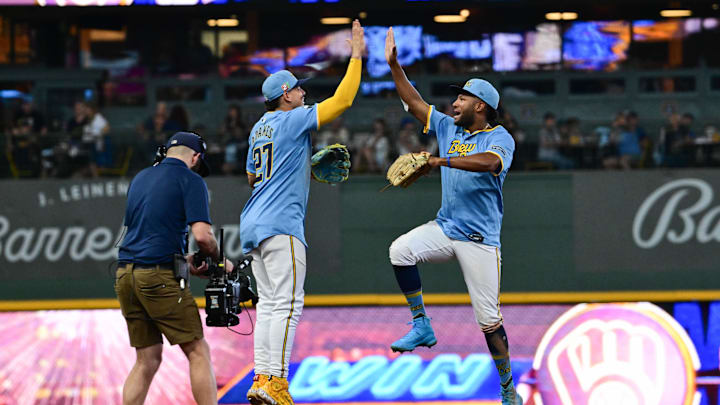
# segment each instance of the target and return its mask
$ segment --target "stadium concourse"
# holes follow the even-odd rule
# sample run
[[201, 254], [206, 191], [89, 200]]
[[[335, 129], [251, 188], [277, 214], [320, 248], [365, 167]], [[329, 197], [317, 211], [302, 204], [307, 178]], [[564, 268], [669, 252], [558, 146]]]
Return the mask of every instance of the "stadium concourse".
[[[347, 145], [352, 163], [348, 180], [332, 185], [311, 181], [303, 237], [307, 247], [304, 305], [287, 371], [287, 394], [301, 404], [508, 404], [522, 396], [524, 405], [720, 405], [720, 288], [716, 285], [720, 226], [720, 55], [715, 50], [720, 37], [720, 2], [693, 0], [557, 1], [485, 0], [0, 0], [0, 191], [0, 404], [122, 404], [124, 385], [136, 359], [115, 290], [118, 249], [124, 237], [126, 197], [136, 175], [155, 161], [157, 148], [179, 130], [201, 134], [211, 175], [205, 178], [214, 233], [224, 230], [224, 254], [236, 264], [243, 255], [239, 213], [264, 182], [248, 185], [248, 171], [278, 182], [283, 161], [262, 153], [279, 147], [284, 133], [273, 133], [274, 147], [252, 148], [251, 129], [270, 109], [297, 105], [297, 86], [279, 82], [285, 101], [266, 105], [261, 86], [268, 76], [285, 68], [298, 78], [308, 108], [334, 95], [349, 66], [351, 22], [357, 18], [364, 32], [361, 81], [350, 107], [335, 121], [302, 122], [311, 129], [296, 156], [309, 155], [336, 143]], [[248, 389], [272, 389], [254, 380], [256, 310], [248, 300], [232, 330], [205, 326], [205, 279], [192, 277], [188, 285], [199, 307], [221, 404], [246, 404]], [[492, 251], [492, 275], [499, 283], [499, 309], [512, 360], [503, 365], [490, 336], [499, 325], [480, 325], [473, 286], [473, 265], [460, 266], [442, 249], [426, 264], [426, 252], [404, 239], [408, 251], [388, 253], [393, 240], [436, 218], [445, 239]], [[164, 341], [162, 359], [145, 404], [195, 404], [183, 350]], [[384, 189], [388, 167], [400, 156], [424, 151], [442, 159], [427, 159], [440, 166], [405, 188]], [[401, 343], [423, 343], [410, 353], [398, 354], [390, 346], [412, 328], [406, 324], [417, 314], [430, 318], [437, 344], [415, 340], [412, 334]], [[392, 26], [398, 61], [422, 103], [387, 61], [386, 36]], [[464, 217], [467, 208], [489, 196], [497, 205]], [[503, 222], [498, 243], [489, 233], [499, 213]], [[497, 89], [500, 102], [495, 109], [487, 88]], [[500, 388], [511, 377], [518, 396]], [[173, 294], [164, 282], [150, 287]], [[192, 239], [186, 252], [199, 251]], [[448, 226], [453, 217], [468, 220]]]

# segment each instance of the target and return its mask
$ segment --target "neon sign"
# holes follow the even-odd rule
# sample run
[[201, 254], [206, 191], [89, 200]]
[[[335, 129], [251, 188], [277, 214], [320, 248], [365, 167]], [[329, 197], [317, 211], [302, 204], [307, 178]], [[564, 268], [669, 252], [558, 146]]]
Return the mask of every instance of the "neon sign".
[[550, 328], [539, 345], [533, 367], [537, 376], [537, 394], [542, 400], [534, 402], [546, 405], [563, 405], [582, 404], [601, 405], [617, 403], [632, 405], [654, 405], [667, 404], [690, 405], [700, 400], [696, 391], [695, 372], [700, 366], [699, 358], [687, 333], [670, 315], [650, 303], [580, 305], [562, 315]]

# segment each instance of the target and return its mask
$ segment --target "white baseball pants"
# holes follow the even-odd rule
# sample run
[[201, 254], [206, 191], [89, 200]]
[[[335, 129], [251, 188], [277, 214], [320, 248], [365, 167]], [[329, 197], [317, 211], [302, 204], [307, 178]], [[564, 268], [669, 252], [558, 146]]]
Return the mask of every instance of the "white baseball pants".
[[454, 240], [446, 236], [436, 221], [432, 220], [420, 226], [397, 238], [390, 246], [389, 253], [391, 264], [398, 266], [410, 266], [420, 263], [437, 263], [444, 262], [457, 258], [463, 273], [477, 321], [484, 330], [498, 327], [502, 321], [499, 304], [499, 291], [501, 275], [501, 259], [500, 250], [496, 247], [475, 242]]
[[306, 248], [300, 240], [288, 235], [277, 235], [264, 240], [256, 249], [251, 251], [253, 273], [256, 279], [259, 299], [256, 309], [257, 317], [254, 336], [254, 351], [255, 373], [280, 377], [288, 377], [291, 352], [296, 329], [304, 304], [304, 284], [306, 273]]

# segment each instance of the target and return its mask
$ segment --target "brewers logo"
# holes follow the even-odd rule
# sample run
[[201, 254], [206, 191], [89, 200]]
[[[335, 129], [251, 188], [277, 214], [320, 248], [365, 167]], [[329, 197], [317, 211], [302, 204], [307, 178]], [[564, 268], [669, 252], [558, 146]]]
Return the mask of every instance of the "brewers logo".
[[458, 140], [453, 140], [447, 153], [450, 154], [458, 153], [460, 157], [461, 156], [466, 156], [470, 152], [474, 151], [477, 145], [478, 144], [468, 144], [462, 143]]
[[533, 367], [537, 372], [537, 389], [535, 404], [556, 405], [600, 405], [621, 403], [631, 405], [689, 405], [700, 402], [696, 395], [695, 371], [699, 366], [698, 355], [685, 330], [669, 315], [659, 308], [649, 303], [627, 303], [623, 304], [582, 304], [575, 307], [559, 318], [549, 329], [538, 348]]

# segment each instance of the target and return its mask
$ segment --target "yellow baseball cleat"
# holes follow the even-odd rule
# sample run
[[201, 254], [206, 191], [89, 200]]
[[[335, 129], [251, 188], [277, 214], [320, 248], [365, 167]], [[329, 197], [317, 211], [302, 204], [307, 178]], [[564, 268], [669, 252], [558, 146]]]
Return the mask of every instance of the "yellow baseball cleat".
[[258, 391], [258, 395], [266, 405], [294, 405], [294, 402], [288, 390], [289, 384], [286, 378], [274, 377], [273, 375]]
[[259, 390], [269, 381], [269, 376], [265, 375], [255, 375], [253, 378], [253, 383], [251, 387], [247, 393], [247, 398], [252, 405], [261, 405], [266, 404], [264, 400], [259, 394]]

